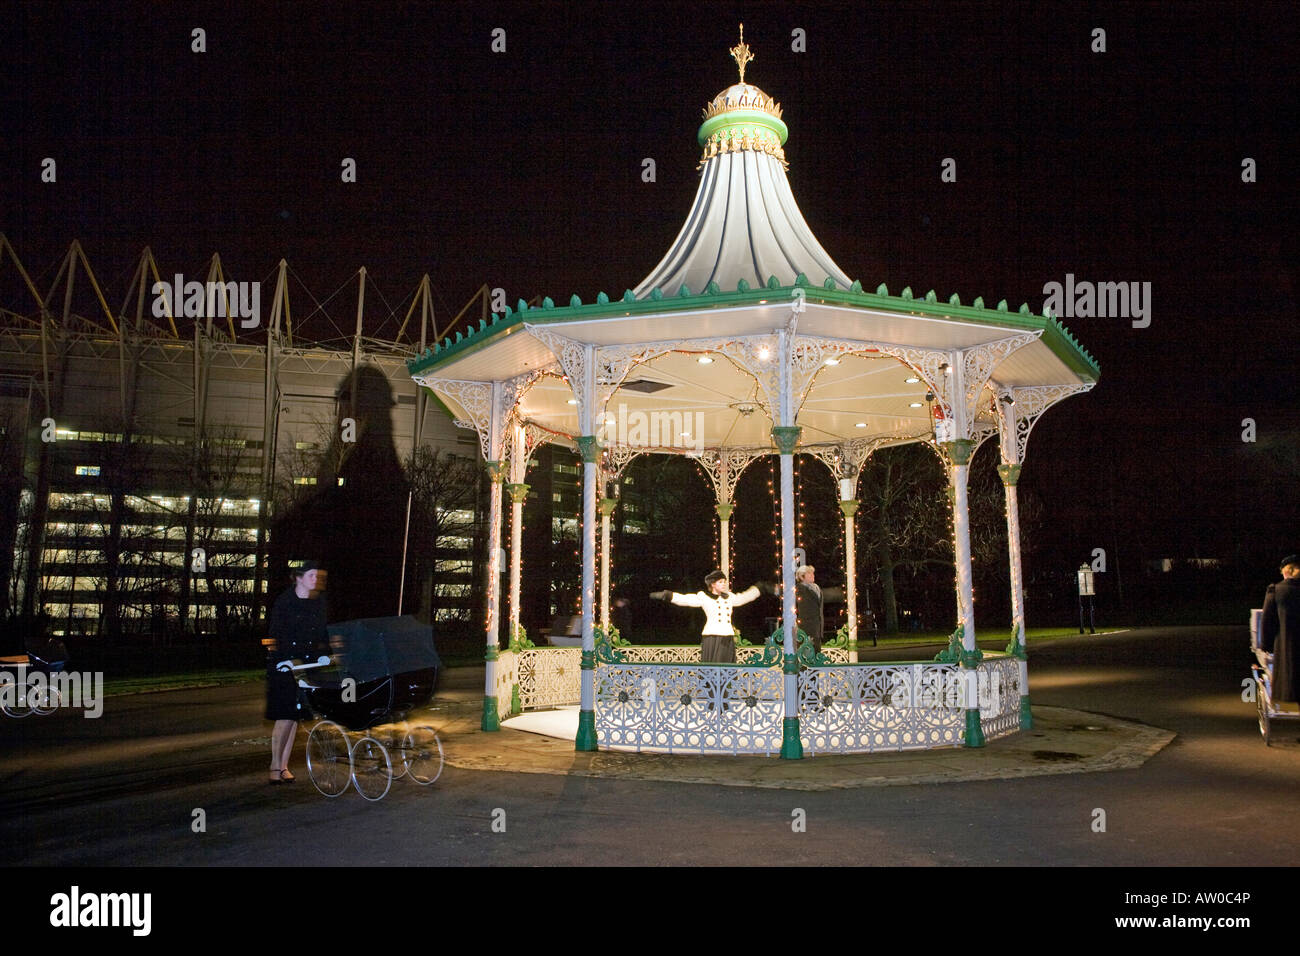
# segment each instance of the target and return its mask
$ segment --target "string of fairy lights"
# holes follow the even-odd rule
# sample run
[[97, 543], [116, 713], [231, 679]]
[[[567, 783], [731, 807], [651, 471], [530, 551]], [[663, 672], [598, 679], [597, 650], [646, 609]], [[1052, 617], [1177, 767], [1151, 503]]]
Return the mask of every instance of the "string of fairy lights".
[[[766, 486], [769, 500], [772, 504], [772, 520], [768, 522], [770, 549], [772, 557], [770, 566], [775, 570], [775, 584], [780, 588], [784, 571], [780, 534], [780, 499], [777, 493], [778, 473], [778, 457], [770, 456], [767, 463]], [[801, 456], [795, 455], [794, 462], [795, 540], [797, 545], [805, 544], [808, 525], [807, 495], [801, 494], [804, 464]], [[582, 534], [582, 489], [581, 466], [578, 477], [566, 484], [573, 488], [577, 502], [577, 509], [573, 512], [574, 546], [572, 553], [575, 566], [580, 566]], [[947, 466], [949, 507], [944, 509], [947, 537], [954, 561], [957, 554], [957, 534], [953, 503], [955, 492], [951, 467]], [[720, 567], [721, 559], [719, 535], [710, 535], [712, 567]], [[735, 555], [736, 532], [734, 511], [727, 527], [729, 555]], [[572, 614], [582, 613], [582, 589], [580, 579], [572, 603]], [[611, 540], [609, 563], [611, 582], [616, 578], [615, 549]], [[597, 564], [601, 561], [602, 539], [597, 533]], [[972, 575], [971, 585], [972, 605], [975, 601], [975, 583]], [[841, 522], [841, 548], [845, 547], [843, 522]], [[837, 616], [841, 618], [846, 617], [846, 609], [842, 608]], [[957, 611], [960, 624], [961, 609], [959, 604]]]

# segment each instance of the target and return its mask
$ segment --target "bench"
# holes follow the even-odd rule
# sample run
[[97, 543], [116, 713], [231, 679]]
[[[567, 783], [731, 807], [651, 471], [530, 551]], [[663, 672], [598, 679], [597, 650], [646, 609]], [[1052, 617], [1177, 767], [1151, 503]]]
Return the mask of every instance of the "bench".
[[550, 627], [540, 629], [539, 635], [553, 646], [580, 646], [582, 639], [582, 617], [578, 615], [557, 615], [551, 623]]

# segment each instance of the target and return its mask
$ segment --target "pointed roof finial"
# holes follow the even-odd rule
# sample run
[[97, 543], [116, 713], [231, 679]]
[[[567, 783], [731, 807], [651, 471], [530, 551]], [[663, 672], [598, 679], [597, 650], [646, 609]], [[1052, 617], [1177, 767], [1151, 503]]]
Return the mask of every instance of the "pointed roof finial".
[[754, 59], [749, 48], [745, 43], [743, 37], [743, 22], [740, 25], [740, 42], [737, 46], [730, 49], [730, 55], [737, 64], [739, 68], [739, 77], [740, 83], [744, 84], [744, 74], [747, 63]]

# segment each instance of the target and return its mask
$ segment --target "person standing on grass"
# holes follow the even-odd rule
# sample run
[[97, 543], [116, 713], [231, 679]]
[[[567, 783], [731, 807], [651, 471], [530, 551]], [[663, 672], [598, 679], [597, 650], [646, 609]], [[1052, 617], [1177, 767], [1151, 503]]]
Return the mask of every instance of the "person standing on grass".
[[299, 698], [296, 678], [292, 673], [277, 670], [277, 665], [284, 660], [312, 660], [329, 652], [329, 640], [326, 632], [327, 608], [322, 594], [325, 590], [327, 573], [317, 561], [308, 561], [292, 572], [293, 584], [277, 598], [269, 617], [269, 635], [271, 643], [268, 649], [266, 719], [274, 721], [271, 748], [270, 783], [293, 782], [296, 778], [287, 767], [293, 748], [298, 722], [311, 716]]

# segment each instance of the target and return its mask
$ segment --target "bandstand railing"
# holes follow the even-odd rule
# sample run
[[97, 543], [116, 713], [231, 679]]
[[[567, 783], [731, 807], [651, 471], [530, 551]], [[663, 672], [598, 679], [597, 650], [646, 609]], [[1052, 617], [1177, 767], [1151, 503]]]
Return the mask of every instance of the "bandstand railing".
[[[737, 647], [737, 664], [701, 664], [699, 645], [609, 645], [600, 634], [595, 675], [595, 721], [599, 746], [663, 752], [682, 750], [709, 753], [778, 753], [782, 745], [783, 675], [773, 638], [765, 648], [752, 645]], [[976, 669], [965, 670], [953, 662], [848, 663], [845, 647], [825, 646], [815, 666], [802, 666], [797, 680], [801, 741], [808, 754], [909, 750], [962, 745], [965, 729], [964, 682], [976, 680], [981, 727], [987, 740], [1019, 730], [1020, 696], [1018, 661], [1011, 656], [988, 654]], [[497, 700], [502, 718], [524, 711], [579, 703], [581, 649], [576, 647], [513, 647], [499, 657]]]

